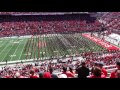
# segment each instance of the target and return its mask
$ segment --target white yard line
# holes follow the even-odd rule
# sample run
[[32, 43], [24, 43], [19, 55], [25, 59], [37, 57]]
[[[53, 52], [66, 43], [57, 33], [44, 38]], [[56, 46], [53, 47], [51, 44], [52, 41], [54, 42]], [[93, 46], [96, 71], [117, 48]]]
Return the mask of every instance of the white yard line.
[[0, 44], [2, 43], [2, 45], [1, 44], [0, 46], [1, 47], [5, 44], [3, 43], [2, 42], [4, 41], [0, 42]]
[[19, 61], [22, 55], [22, 53], [26, 44], [27, 43], [25, 43], [20, 55], [20, 57], [18, 59]]
[[[14, 53], [13, 52], [13, 56], [15, 54], [17, 50], [20, 45], [20, 42], [16, 49]], [[12, 56], [11, 59], [9, 60], [10, 62], [13, 58]]]
[[[9, 51], [8, 51], [3, 59], [3, 60], [0, 61], [3, 62], [4, 59], [7, 55], [11, 49], [14, 45], [15, 44], [13, 44]], [[9, 42], [9, 44], [10, 44], [10, 43]], [[8, 44], [8, 46], [9, 46], [9, 45]]]
[[9, 46], [10, 42], [8, 42], [8, 43], [5, 47], [0, 53], [0, 54]]
[[[4, 44], [7, 42], [3, 43], [2, 43], [1, 47], [5, 45]], [[1, 54], [6, 47], [4, 47], [4, 48], [0, 53]], [[6, 44], [6, 46], [7, 46], [7, 45]]]

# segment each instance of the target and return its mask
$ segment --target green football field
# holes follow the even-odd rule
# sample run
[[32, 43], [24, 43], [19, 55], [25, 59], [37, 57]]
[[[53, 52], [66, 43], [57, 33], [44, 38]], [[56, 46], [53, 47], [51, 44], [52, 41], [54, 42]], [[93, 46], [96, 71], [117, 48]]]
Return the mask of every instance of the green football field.
[[9, 61], [21, 60], [32, 59], [40, 59], [40, 60], [62, 56], [77, 54], [84, 52], [94, 51], [95, 52], [105, 49], [93, 42], [84, 37], [79, 34], [53, 34], [49, 35], [38, 35], [27, 38], [1, 38], [0, 41], [0, 62]]

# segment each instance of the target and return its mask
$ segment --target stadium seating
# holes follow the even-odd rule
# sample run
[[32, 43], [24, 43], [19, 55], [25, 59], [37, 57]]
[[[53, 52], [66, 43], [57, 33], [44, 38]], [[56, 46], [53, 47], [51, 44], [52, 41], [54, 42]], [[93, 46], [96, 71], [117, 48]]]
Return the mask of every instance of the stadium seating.
[[0, 25], [0, 37], [6, 37], [22, 35], [22, 36], [25, 35], [29, 35], [42, 32], [42, 34], [47, 33], [53, 33], [68, 32], [76, 32], [91, 31], [97, 31], [101, 29], [100, 25], [101, 27], [101, 24], [100, 23], [96, 21], [95, 23], [86, 23], [86, 21], [80, 21], [73, 20], [69, 21], [40, 21], [42, 22], [35, 21], [31, 21], [25, 22], [27, 21], [19, 22], [1, 22]]
[[[42, 20], [35, 20], [32, 18], [33, 20], [31, 21], [27, 20], [7, 21], [0, 22], [0, 37], [22, 36], [29, 35], [56, 33], [66, 33], [71, 32], [69, 33], [80, 32], [88, 32], [101, 31], [101, 24], [99, 21], [95, 20], [94, 22], [90, 22], [90, 20], [78, 20], [70, 18], [68, 18], [68, 20], [61, 19], [57, 20], [53, 18], [53, 20], [46, 20], [48, 19]], [[30, 64], [23, 64], [25, 63], [18, 64], [11, 66], [0, 67], [0, 78], [31, 78], [29, 77], [36, 78], [40, 78], [39, 73], [50, 72], [49, 70], [51, 67], [54, 68], [54, 74], [58, 73], [57, 75], [59, 79], [59, 75], [62, 74], [62, 70], [63, 66], [70, 67], [74, 68], [75, 71], [77, 68], [81, 63], [80, 61], [75, 61], [74, 65], [73, 62], [74, 62], [72, 58], [69, 59], [69, 60], [63, 63], [59, 62], [55, 63], [52, 63], [52, 60], [47, 61], [41, 61]], [[85, 59], [86, 66], [91, 69], [94, 65], [95, 62], [103, 62], [103, 63], [107, 70], [108, 69], [116, 69], [116, 61], [119, 60], [120, 56], [120, 52], [118, 51], [112, 51], [104, 50], [106, 51], [92, 52], [85, 52], [79, 55]], [[120, 12], [114, 12], [112, 13], [108, 13], [104, 15], [104, 16], [100, 18], [101, 20], [105, 21], [105, 29], [106, 27], [109, 32], [109, 29], [113, 32], [120, 34], [119, 32], [120, 26], [119, 20], [120, 22], [119, 16]], [[31, 14], [36, 12], [0, 12], [0, 15], [22, 14]], [[86, 44], [84, 45], [88, 45], [90, 44]], [[76, 75], [75, 73], [74, 75]]]
[[120, 33], [118, 31], [120, 28], [120, 22], [119, 24], [120, 18], [119, 19], [120, 15], [120, 12], [114, 12], [110, 13], [110, 12], [106, 14], [100, 19], [103, 20], [105, 23], [106, 29], [107, 27], [109, 31], [109, 29], [118, 33]]

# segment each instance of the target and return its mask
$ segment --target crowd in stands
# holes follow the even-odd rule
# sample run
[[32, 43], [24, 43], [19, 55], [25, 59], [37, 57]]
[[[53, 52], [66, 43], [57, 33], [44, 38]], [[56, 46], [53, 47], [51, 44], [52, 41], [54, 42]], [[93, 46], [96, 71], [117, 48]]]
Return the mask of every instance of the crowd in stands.
[[112, 51], [112, 54], [110, 50], [110, 53], [109, 51], [103, 52], [105, 51], [99, 51], [101, 52], [93, 53], [86, 53], [81, 55], [86, 59], [87, 66], [90, 68], [91, 68], [93, 64], [92, 65], [93, 61], [96, 62], [96, 61], [98, 62], [102, 62], [105, 63], [103, 64], [107, 66], [111, 65], [115, 65], [116, 61], [119, 60], [120, 56], [120, 52], [118, 51]]
[[119, 32], [120, 28], [120, 17], [119, 19], [120, 15], [120, 12], [109, 12], [105, 14], [101, 17], [101, 20], [104, 20], [102, 21], [106, 23], [104, 23], [106, 28], [109, 30], [111, 30], [115, 32], [120, 34]]
[[12, 14], [14, 12], [0, 12], [0, 15], [5, 15]]
[[[118, 68], [113, 72], [111, 73], [110, 78], [120, 78], [120, 62], [116, 62], [119, 60], [120, 56], [120, 52], [116, 51], [108, 52], [110, 51], [104, 52], [101, 51], [98, 53], [99, 52], [95, 53], [91, 52], [81, 54], [82, 57], [86, 59], [85, 60], [84, 62], [76, 61], [74, 64], [72, 58], [64, 63], [60, 62], [55, 63], [51, 63], [51, 61], [38, 62], [30, 64], [26, 64], [20, 63], [22, 64], [17, 64], [14, 66], [9, 66], [1, 67], [0, 70], [0, 78], [107, 78], [107, 72], [105, 68], [103, 68], [103, 66], [112, 65], [117, 65], [114, 67]], [[0, 37], [20, 36], [29, 35], [33, 34], [33, 35], [42, 33], [55, 33], [72, 32], [94, 31], [99, 30], [97, 31], [101, 30], [101, 23], [97, 21], [93, 22], [89, 22], [89, 23], [85, 20], [58, 20], [60, 21], [54, 20], [48, 20], [28, 21], [21, 21], [17, 20], [19, 21], [5, 22], [0, 22]], [[112, 29], [120, 29], [120, 27], [119, 20], [120, 22], [119, 15], [120, 13], [114, 12], [112, 13], [108, 13], [101, 18], [105, 21], [106, 21], [106, 25], [111, 28], [112, 26]], [[0, 12], [1, 16], [3, 14], [10, 14], [15, 12], [8, 13], [10, 12]]]
[[[120, 52], [116, 53], [111, 54], [113, 55], [105, 56], [104, 54], [104, 58], [102, 55], [101, 58], [97, 58], [99, 56], [93, 54], [94, 57], [97, 57], [93, 59], [91, 59], [87, 57], [91, 55], [86, 56], [87, 59], [85, 61], [85, 59], [81, 61], [79, 60], [73, 60], [72, 57], [67, 60], [68, 61], [62, 62], [63, 61], [58, 59], [56, 63], [51, 60], [41, 61], [35, 62], [28, 64], [26, 64], [22, 63], [11, 66], [8, 65], [0, 68], [0, 78], [109, 78], [120, 78], [120, 71], [119, 73], [120, 67], [120, 61], [119, 63]], [[107, 70], [102, 66], [106, 66], [107, 65], [116, 65], [115, 68], [117, 68], [114, 72], [113, 71], [109, 77], [108, 74]], [[116, 64], [117, 62], [117, 66]]]
[[100, 23], [96, 21], [93, 23], [86, 23], [85, 19], [84, 21], [79, 20], [81, 21], [73, 20], [67, 20], [65, 21], [39, 21], [41, 22], [37, 21], [31, 21], [15, 22], [0, 22], [0, 37], [3, 37], [8, 36], [6, 37], [14, 36], [23, 35], [21, 36], [25, 35], [38, 34], [43, 33], [41, 34], [46, 33], [56, 33], [71, 32], [77, 32], [90, 31], [94, 31], [101, 30], [101, 26], [100, 28], [101, 24]]

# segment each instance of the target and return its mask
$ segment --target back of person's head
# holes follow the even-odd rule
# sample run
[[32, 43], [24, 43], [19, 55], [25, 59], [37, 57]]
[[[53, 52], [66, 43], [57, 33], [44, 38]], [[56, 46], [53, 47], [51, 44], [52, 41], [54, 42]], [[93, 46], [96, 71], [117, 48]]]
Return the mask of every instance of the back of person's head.
[[52, 78], [50, 73], [49, 72], [45, 72], [43, 75], [43, 78]]
[[93, 75], [97, 77], [101, 77], [101, 75], [102, 73], [100, 68], [99, 67], [95, 67], [93, 71]]
[[103, 62], [99, 62], [98, 65], [101, 69], [104, 65], [104, 63]]
[[31, 75], [34, 75], [35, 71], [32, 69], [30, 72]]
[[39, 78], [43, 78], [43, 73], [41, 73], [43, 72], [39, 73]]
[[98, 66], [99, 65], [98, 62], [94, 62], [94, 66]]
[[53, 78], [57, 78], [59, 77], [55, 74], [52, 74], [51, 77]]
[[67, 67], [63, 66], [63, 72], [66, 72], [67, 71]]
[[82, 61], [81, 64], [83, 66], [87, 65], [86, 64], [85, 61]]
[[71, 67], [69, 67], [69, 70], [72, 71], [74, 69]]
[[116, 64], [118, 69], [120, 70], [120, 61], [117, 61]]
[[53, 70], [52, 66], [51, 68], [50, 66], [49, 70], [52, 75]]

